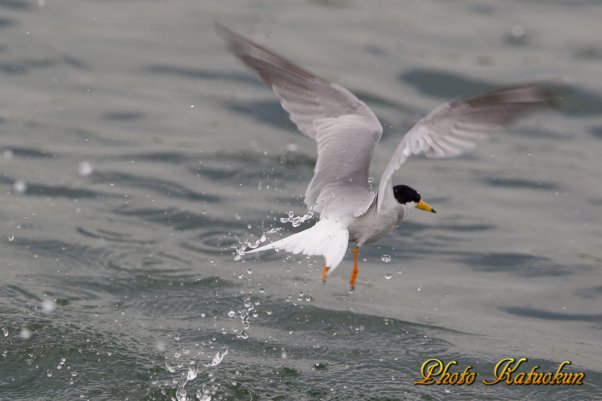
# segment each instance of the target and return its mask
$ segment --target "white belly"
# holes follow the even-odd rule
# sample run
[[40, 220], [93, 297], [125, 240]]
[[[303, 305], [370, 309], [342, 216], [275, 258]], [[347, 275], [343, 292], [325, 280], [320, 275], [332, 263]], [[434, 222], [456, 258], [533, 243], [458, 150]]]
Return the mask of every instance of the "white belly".
[[376, 215], [372, 209], [362, 216], [356, 219], [348, 228], [350, 235], [350, 240], [357, 242], [358, 246], [380, 240], [392, 231], [399, 223], [403, 218], [405, 214], [405, 209], [402, 204], [398, 204], [381, 214], [377, 220]]

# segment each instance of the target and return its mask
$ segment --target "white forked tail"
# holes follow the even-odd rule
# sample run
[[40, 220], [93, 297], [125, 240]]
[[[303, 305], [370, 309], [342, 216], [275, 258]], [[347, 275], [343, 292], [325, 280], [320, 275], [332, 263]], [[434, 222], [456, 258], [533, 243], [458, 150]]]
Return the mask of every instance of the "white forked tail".
[[248, 254], [273, 249], [286, 251], [295, 254], [301, 253], [307, 255], [322, 255], [325, 259], [325, 264], [330, 267], [329, 274], [333, 272], [342, 260], [347, 250], [349, 235], [346, 225], [339, 221], [327, 218], [323, 218], [310, 228], [267, 245], [251, 250], [245, 252]]

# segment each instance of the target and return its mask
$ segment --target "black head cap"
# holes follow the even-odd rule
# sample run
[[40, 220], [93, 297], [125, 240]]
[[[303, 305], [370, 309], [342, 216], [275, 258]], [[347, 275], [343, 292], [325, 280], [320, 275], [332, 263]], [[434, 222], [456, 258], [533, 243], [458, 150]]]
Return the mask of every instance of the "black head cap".
[[413, 202], [417, 203], [420, 202], [421, 198], [420, 194], [417, 191], [410, 187], [405, 185], [395, 185], [393, 189], [395, 199], [401, 204], [405, 204], [409, 202]]

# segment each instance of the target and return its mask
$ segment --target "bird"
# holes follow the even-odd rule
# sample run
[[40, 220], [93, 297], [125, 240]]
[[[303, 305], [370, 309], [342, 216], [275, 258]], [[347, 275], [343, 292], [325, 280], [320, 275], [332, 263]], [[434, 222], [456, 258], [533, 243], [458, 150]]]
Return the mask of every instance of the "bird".
[[340, 265], [352, 241], [354, 264], [349, 282], [350, 292], [354, 290], [358, 274], [358, 253], [361, 246], [380, 240], [396, 228], [415, 209], [433, 213], [437, 213], [422, 197], [418, 191], [406, 185], [392, 185], [393, 174], [412, 156], [419, 155], [434, 159], [455, 157], [475, 148], [477, 141], [502, 128], [531, 112], [555, 105], [558, 93], [558, 82], [554, 80], [522, 84], [490, 91], [440, 105], [420, 119], [401, 139], [381, 176], [376, 193], [370, 189], [369, 168], [373, 153], [383, 133], [382, 125], [369, 107], [343, 86], [325, 79], [215, 21], [215, 31], [226, 43], [232, 53], [247, 68], [254, 72], [278, 97], [282, 106], [298, 129], [317, 143], [317, 158], [313, 176], [305, 192], [304, 203], [311, 211], [319, 213], [319, 220], [310, 228], [263, 246], [245, 251], [246, 254], [270, 250], [323, 257], [322, 282]]

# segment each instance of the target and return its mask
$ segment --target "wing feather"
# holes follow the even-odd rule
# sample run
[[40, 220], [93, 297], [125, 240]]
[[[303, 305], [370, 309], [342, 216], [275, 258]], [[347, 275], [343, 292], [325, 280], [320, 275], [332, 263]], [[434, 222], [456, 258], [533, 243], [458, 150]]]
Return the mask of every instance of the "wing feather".
[[314, 209], [319, 212], [328, 202], [323, 193], [327, 187], [330, 194], [335, 193], [334, 188], [350, 184], [355, 185], [358, 196], [369, 193], [368, 175], [370, 163], [374, 149], [382, 134], [382, 126], [370, 108], [349, 91], [341, 86], [326, 80], [299, 66], [268, 49], [230, 30], [219, 23], [215, 23], [216, 32], [227, 42], [234, 55], [238, 57], [246, 67], [255, 72], [276, 94], [280, 99], [282, 107], [288, 112], [290, 118], [300, 131], [317, 141], [318, 155], [313, 178], [305, 194], [305, 202], [308, 207], [313, 207], [320, 198], [322, 202]]
[[562, 85], [557, 82], [544, 82], [524, 85], [488, 92], [461, 100], [446, 103], [436, 108], [422, 119], [402, 138], [381, 177], [377, 199], [377, 213], [379, 213], [385, 202], [394, 202], [391, 180], [392, 176], [407, 159], [411, 155], [423, 154], [430, 158], [444, 158], [458, 156], [476, 147], [476, 141], [499, 129], [511, 124], [524, 115], [552, 104], [556, 98]]

